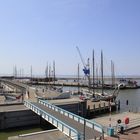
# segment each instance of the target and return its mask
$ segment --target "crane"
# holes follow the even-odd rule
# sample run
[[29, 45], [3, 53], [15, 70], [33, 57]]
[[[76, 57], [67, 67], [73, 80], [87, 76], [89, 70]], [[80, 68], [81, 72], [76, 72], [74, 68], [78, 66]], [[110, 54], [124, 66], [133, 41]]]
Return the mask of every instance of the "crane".
[[89, 63], [89, 57], [88, 60], [87, 65], [86, 65], [82, 56], [79, 48], [78, 47], [77, 45], [76, 47], [78, 52], [81, 60], [84, 68], [83, 69], [84, 74], [85, 74], [88, 78], [90, 74]]

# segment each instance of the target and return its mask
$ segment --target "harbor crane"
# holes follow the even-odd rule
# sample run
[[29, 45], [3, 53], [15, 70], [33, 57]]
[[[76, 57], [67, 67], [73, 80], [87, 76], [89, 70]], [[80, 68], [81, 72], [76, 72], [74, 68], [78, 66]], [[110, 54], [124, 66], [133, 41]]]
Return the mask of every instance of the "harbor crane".
[[87, 64], [85, 64], [84, 60], [78, 47], [77, 45], [76, 47], [78, 52], [81, 60], [84, 68], [83, 67], [83, 71], [85, 75], [86, 78], [87, 76], [89, 89], [90, 91], [90, 83], [91, 85], [90, 80], [90, 72], [89, 63], [89, 59], [88, 57]]
[[85, 75], [85, 76], [89, 77], [90, 73], [89, 64], [89, 57], [88, 59], [87, 66], [85, 63], [80, 51], [77, 45], [76, 47], [78, 52], [81, 60], [84, 68], [83, 67], [83, 71]]

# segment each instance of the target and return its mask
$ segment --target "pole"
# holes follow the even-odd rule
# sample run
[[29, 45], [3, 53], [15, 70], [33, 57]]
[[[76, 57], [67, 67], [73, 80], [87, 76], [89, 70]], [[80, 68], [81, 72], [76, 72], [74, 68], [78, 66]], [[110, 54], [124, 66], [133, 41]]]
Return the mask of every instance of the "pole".
[[80, 68], [79, 67], [79, 63], [78, 66], [78, 95], [80, 93], [80, 89], [79, 80], [79, 72], [80, 74], [79, 70]]
[[115, 86], [115, 77], [114, 68], [114, 64], [112, 60], [111, 61], [111, 71], [112, 83], [112, 87]]
[[110, 122], [109, 127], [111, 127], [111, 99], [109, 102], [109, 107], [110, 111], [109, 120]]
[[104, 94], [103, 91], [104, 93], [103, 89], [104, 87], [103, 74], [103, 52], [101, 50], [101, 72], [102, 84], [102, 94]]
[[53, 76], [54, 74], [53, 78], [54, 82], [54, 87], [55, 85], [55, 61], [53, 61]]
[[31, 85], [32, 83], [32, 64], [30, 69], [31, 79]]
[[51, 66], [49, 64], [49, 88], [50, 86], [50, 81], [51, 83], [50, 77], [51, 79]]
[[98, 81], [99, 83], [98, 78], [98, 65], [96, 63], [96, 82], [97, 80], [96, 84], [97, 82], [97, 88], [98, 86]]
[[95, 70], [94, 72], [95, 66], [94, 53], [94, 48], [93, 50], [93, 98], [95, 95], [94, 96], [95, 92], [94, 85], [95, 83]]
[[84, 117], [84, 133], [83, 131], [84, 136], [84, 140], [86, 139], [86, 132], [85, 134], [86, 122]]
[[48, 63], [47, 61], [46, 69], [45, 70], [45, 74], [47, 80], [48, 77]]
[[90, 92], [91, 83], [90, 78], [90, 68], [89, 57], [88, 60], [87, 64], [89, 71], [89, 75], [87, 75], [88, 79], [88, 83], [89, 91]]

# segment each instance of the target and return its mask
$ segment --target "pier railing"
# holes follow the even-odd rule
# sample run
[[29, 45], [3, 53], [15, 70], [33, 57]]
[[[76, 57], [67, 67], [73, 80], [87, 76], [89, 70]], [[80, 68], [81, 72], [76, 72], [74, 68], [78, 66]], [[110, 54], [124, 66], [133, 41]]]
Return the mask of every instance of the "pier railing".
[[51, 109], [57, 112], [59, 112], [59, 113], [64, 115], [82, 124], [86, 125], [86, 126], [96, 130], [97, 131], [103, 134], [102, 135], [104, 134], [104, 129], [102, 125], [98, 124], [94, 121], [89, 121], [91, 120], [86, 119], [75, 114], [65, 110], [50, 103], [46, 100], [43, 100], [39, 99], [39, 103], [44, 105], [45, 106], [46, 106]]
[[83, 134], [82, 134], [76, 130], [69, 126], [63, 122], [59, 120], [53, 116], [49, 114], [43, 110], [39, 108], [35, 105], [33, 104], [29, 101], [25, 100], [24, 103], [25, 106], [33, 111], [37, 114], [39, 115], [46, 120], [55, 126], [62, 132], [64, 133], [72, 139], [75, 140], [83, 140], [84, 136], [83, 138]]

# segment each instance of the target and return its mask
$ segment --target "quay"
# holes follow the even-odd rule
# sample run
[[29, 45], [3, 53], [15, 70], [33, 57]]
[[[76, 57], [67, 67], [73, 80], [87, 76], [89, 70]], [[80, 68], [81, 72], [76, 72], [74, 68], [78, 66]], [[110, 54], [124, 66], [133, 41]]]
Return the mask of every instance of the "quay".
[[13, 104], [1, 104], [0, 107], [0, 130], [16, 127], [28, 126], [29, 125], [38, 125], [40, 122], [40, 117], [30, 110], [23, 105], [23, 103], [15, 103]]
[[[48, 82], [44, 82], [36, 81], [28, 82], [29, 85], [32, 85], [30, 84], [35, 85], [46, 85], [59, 86], [64, 87], [62, 86], [71, 87], [86, 87], [86, 88], [90, 86], [86, 83], [84, 83], [80, 82], [82, 83], [74, 82], [70, 81], [72, 82], [68, 82], [68, 80], [64, 81], [65, 80], [62, 81]], [[140, 88], [140, 86], [138, 85], [136, 86], [127, 86], [121, 87], [119, 88], [124, 90], [127, 89], [136, 89]], [[115, 87], [110, 84], [104, 84], [103, 89], [115, 89]], [[95, 84], [94, 89], [102, 89], [102, 85], [96, 85]], [[89, 88], [92, 88], [92, 84], [91, 87]]]
[[[140, 113], [128, 112], [125, 112], [121, 113], [111, 114], [108, 116], [104, 116], [97, 118], [93, 119], [100, 124], [102, 124], [102, 125], [107, 127], [107, 126], [111, 125], [112, 127], [116, 128], [118, 124], [117, 122], [120, 118], [121, 122], [121, 124], [127, 128], [125, 129], [130, 129], [140, 126]], [[128, 122], [130, 123], [125, 126], [125, 118], [128, 117], [129, 117], [130, 121]]]
[[[129, 132], [135, 132], [135, 128], [136, 129], [140, 132], [140, 113], [128, 112], [124, 112], [122, 113], [112, 114], [112, 113], [109, 115], [103, 116], [98, 118], [94, 118], [94, 122], [95, 121], [100, 124], [101, 124], [106, 128], [111, 128], [113, 131], [113, 135], [109, 135], [112, 137], [107, 136], [106, 135], [105, 140], [116, 140], [120, 139], [120, 140], [132, 138], [133, 136], [133, 139], [138, 140], [135, 138], [138, 138], [139, 134], [139, 133], [133, 134], [136, 134], [131, 136], [129, 135], [130, 136], [126, 135], [131, 133]], [[124, 134], [119, 133], [120, 126], [123, 127], [123, 132]], [[125, 119], [128, 118], [129, 118], [129, 123], [127, 124], [125, 124]], [[121, 120], [121, 123], [118, 124], [118, 120]], [[106, 133], [108, 133], [107, 131], [109, 130], [105, 129]]]
[[89, 100], [87, 100], [87, 118], [93, 118], [102, 114], [106, 113], [110, 113], [110, 108], [112, 112], [113, 111], [116, 111], [118, 108], [118, 104], [117, 104], [113, 102], [101, 101], [97, 102], [93, 102]]

